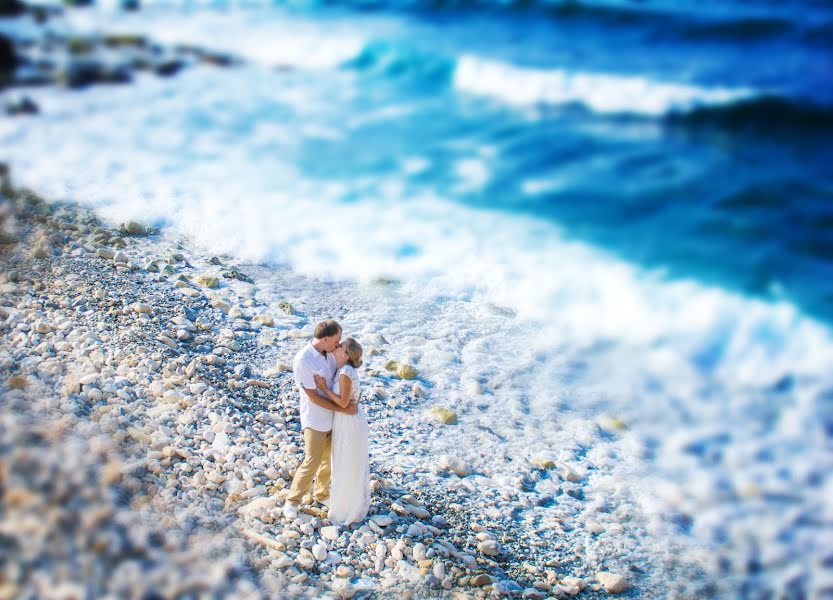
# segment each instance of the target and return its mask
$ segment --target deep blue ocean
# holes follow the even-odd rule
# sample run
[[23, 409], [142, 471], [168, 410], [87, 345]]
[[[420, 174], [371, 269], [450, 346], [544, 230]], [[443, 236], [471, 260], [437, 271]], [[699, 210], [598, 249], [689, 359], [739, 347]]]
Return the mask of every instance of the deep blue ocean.
[[[612, 251], [632, 263], [665, 270], [671, 277], [692, 278], [758, 297], [789, 300], [824, 320], [833, 319], [833, 4], [827, 2], [466, 2], [406, 3], [402, 6], [372, 2], [358, 5], [377, 12], [405, 11], [413, 25], [400, 39], [373, 41], [341, 68], [356, 71], [367, 81], [368, 102], [381, 95], [401, 95], [420, 109], [406, 118], [360, 128], [330, 145], [315, 144], [302, 166], [316, 176], [337, 164], [338, 175], [372, 175], [402, 153], [439, 157], [420, 177], [462, 203], [549, 219], [563, 227], [566, 235]], [[487, 96], [476, 99], [460, 97], [453, 78], [463, 54], [521, 69], [599, 74], [613, 78], [593, 81], [563, 102], [554, 102], [544, 90], [531, 89], [522, 114], [501, 102], [514, 86], [538, 86], [520, 73], [501, 78], [501, 70], [484, 74]], [[446, 140], [474, 133], [482, 143], [497, 148], [501, 157], [485, 184], [467, 192], [448, 192], [457, 184], [453, 166], [467, 150], [448, 145]], [[661, 102], [647, 110], [656, 82], [708, 89], [748, 90], [738, 99], [717, 103], [696, 94], [690, 102]], [[622, 78], [638, 78], [646, 83], [634, 97], [623, 97], [616, 84]], [[595, 104], [610, 98], [612, 107], [600, 110]]]

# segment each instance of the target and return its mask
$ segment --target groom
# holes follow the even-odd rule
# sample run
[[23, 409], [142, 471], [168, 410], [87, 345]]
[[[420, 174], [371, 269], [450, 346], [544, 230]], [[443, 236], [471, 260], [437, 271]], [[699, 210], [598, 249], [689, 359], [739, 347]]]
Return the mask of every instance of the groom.
[[344, 409], [318, 393], [314, 377], [316, 373], [321, 374], [331, 389], [336, 371], [336, 362], [333, 353], [340, 343], [342, 327], [335, 320], [324, 320], [317, 325], [313, 338], [296, 354], [293, 364], [294, 378], [300, 394], [300, 416], [304, 439], [304, 459], [294, 476], [289, 494], [284, 505], [283, 514], [289, 521], [297, 518], [299, 503], [315, 479], [314, 498], [324, 505], [329, 499], [331, 434], [334, 411], [352, 415], [357, 413], [357, 407], [353, 404]]

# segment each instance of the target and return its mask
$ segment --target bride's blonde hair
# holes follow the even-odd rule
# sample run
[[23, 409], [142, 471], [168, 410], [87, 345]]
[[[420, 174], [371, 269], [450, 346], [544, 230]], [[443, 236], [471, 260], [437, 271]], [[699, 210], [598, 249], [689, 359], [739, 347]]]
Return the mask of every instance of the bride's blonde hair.
[[362, 364], [362, 358], [363, 350], [361, 345], [352, 337], [345, 338], [344, 344], [345, 350], [348, 357], [348, 363], [355, 368], [359, 368]]

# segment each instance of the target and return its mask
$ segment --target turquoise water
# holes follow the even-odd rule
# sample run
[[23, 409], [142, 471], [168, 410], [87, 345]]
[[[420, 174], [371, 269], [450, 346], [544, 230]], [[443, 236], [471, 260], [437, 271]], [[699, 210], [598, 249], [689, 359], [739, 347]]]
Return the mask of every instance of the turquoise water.
[[[622, 3], [594, 7], [573, 3], [503, 9], [482, 5], [464, 10], [414, 8], [410, 16], [414, 24], [401, 38], [369, 41], [359, 56], [341, 66], [359, 75], [367, 89], [346, 112], [390, 104], [392, 97], [414, 108], [403, 119], [353, 129], [348, 137], [329, 144], [312, 143], [304, 167], [315, 177], [323, 171], [371, 177], [389, 171], [391, 158], [411, 153], [433, 158], [433, 165], [413, 180], [461, 203], [530, 215], [560, 224], [570, 238], [587, 241], [643, 266], [665, 269], [671, 277], [689, 277], [759, 297], [790, 300], [823, 320], [833, 318], [833, 148], [829, 142], [833, 126], [832, 8], [821, 5], [802, 7], [747, 3], [689, 6]], [[459, 138], [493, 150], [487, 181], [473, 190], [457, 190], [454, 167], [471, 149], [447, 144]], [[597, 79], [571, 93], [549, 93], [533, 72], [543, 77], [588, 75]], [[690, 102], [666, 99], [660, 84], [695, 86]], [[621, 97], [621, 80], [639, 78], [642, 86], [632, 97]], [[739, 97], [720, 103], [708, 95], [715, 89], [729, 90]], [[460, 76], [461, 62], [474, 64], [472, 77]], [[482, 92], [482, 98], [460, 97], [460, 89]], [[500, 68], [476, 70], [486, 60], [501, 64]], [[570, 84], [554, 79], [549, 86], [567, 88]]]
[[[320, 50], [326, 63], [351, 78], [352, 94], [327, 109], [322, 125], [336, 128], [363, 113], [394, 110], [398, 117], [349, 126], [337, 139], [302, 138], [295, 163], [310, 178], [386, 178], [402, 156], [426, 157], [431, 166], [408, 178], [405, 184], [463, 204], [532, 216], [559, 224], [568, 238], [589, 242], [640, 266], [663, 269], [672, 278], [692, 278], [756, 297], [790, 301], [812, 315], [829, 321], [833, 316], [833, 151], [829, 142], [833, 126], [833, 6], [823, 2], [517, 2], [360, 2], [289, 4], [291, 13], [320, 23], [324, 39], [331, 25], [337, 35]], [[478, 148], [491, 154], [483, 165], [469, 163], [478, 184], [459, 186], [457, 167]], [[273, 113], [241, 114], [240, 133]], [[312, 91], [339, 97], [332, 78]], [[345, 53], [337, 41], [345, 31], [357, 44]], [[343, 197], [347, 202], [367, 190], [361, 186]], [[232, 31], [227, 47], [239, 50]], [[419, 251], [405, 244], [402, 255]]]

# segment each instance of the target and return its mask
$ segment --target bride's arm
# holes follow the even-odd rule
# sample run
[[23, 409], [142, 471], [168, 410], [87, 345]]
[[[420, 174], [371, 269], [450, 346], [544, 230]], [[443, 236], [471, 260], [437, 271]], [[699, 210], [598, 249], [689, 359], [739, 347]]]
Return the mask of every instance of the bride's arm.
[[339, 377], [340, 392], [340, 396], [336, 394], [327, 387], [325, 380], [318, 375], [316, 375], [316, 382], [323, 393], [333, 402], [342, 408], [347, 408], [350, 403], [350, 399], [352, 388], [352, 380], [347, 374], [343, 373]]
[[331, 392], [332, 395], [331, 400], [343, 408], [347, 408], [349, 406], [350, 402], [352, 387], [352, 380], [347, 374], [343, 373], [340, 376], [339, 386], [340, 384], [340, 397]]
[[351, 406], [341, 406], [330, 400], [321, 396], [318, 390], [315, 390], [304, 388], [304, 390], [307, 394], [309, 399], [312, 403], [325, 409], [350, 415], [353, 415], [357, 413], [357, 408], [355, 405]]

